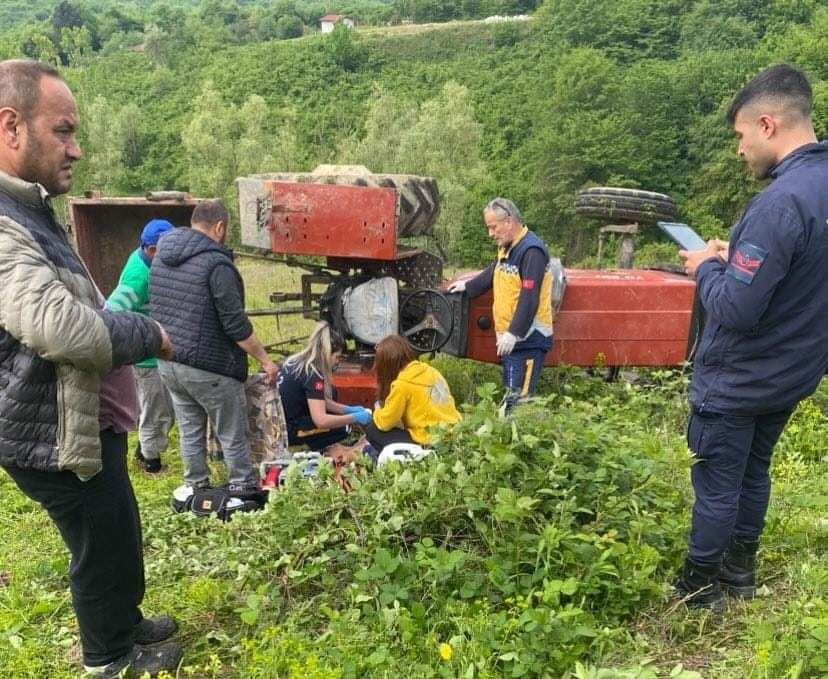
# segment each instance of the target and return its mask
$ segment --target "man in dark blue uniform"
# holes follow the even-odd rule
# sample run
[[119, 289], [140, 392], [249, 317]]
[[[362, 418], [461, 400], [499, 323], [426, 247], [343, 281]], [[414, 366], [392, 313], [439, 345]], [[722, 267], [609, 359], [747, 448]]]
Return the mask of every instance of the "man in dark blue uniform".
[[483, 212], [484, 221], [489, 235], [498, 245], [498, 259], [471, 280], [460, 280], [451, 285], [449, 292], [464, 292], [473, 298], [493, 290], [493, 318], [497, 341], [497, 354], [501, 359], [506, 394], [504, 402], [507, 411], [512, 409], [519, 401], [534, 394], [547, 353], [551, 349], [553, 328], [552, 280], [548, 250], [540, 238], [526, 227], [520, 212], [512, 200], [497, 198], [488, 203]]
[[706, 313], [706, 326], [698, 348], [690, 391], [691, 413], [688, 428], [688, 444], [696, 460], [691, 472], [695, 496], [687, 558], [676, 585], [676, 593], [690, 605], [723, 610], [725, 593], [751, 599], [755, 592], [755, 559], [770, 494], [769, 466], [773, 449], [795, 405], [814, 391], [828, 368], [828, 143], [817, 143], [811, 119], [812, 93], [805, 75], [788, 65], [778, 65], [761, 72], [736, 95], [727, 116], [739, 141], [738, 153], [757, 179], [771, 179], [771, 183], [751, 201], [731, 233], [729, 244], [711, 240], [703, 251], [680, 251], [687, 273], [696, 278], [698, 295]]

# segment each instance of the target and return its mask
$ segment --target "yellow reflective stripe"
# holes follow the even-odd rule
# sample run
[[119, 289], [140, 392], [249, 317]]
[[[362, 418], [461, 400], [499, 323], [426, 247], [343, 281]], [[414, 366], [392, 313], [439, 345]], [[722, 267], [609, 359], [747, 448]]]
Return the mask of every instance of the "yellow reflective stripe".
[[532, 373], [533, 369], [534, 359], [528, 359], [525, 364], [525, 370], [524, 379], [521, 391], [521, 396], [526, 396], [528, 393]]
[[330, 432], [332, 430], [328, 429], [317, 428], [310, 430], [300, 430], [296, 432], [297, 436], [298, 437], [302, 438], [318, 434]]

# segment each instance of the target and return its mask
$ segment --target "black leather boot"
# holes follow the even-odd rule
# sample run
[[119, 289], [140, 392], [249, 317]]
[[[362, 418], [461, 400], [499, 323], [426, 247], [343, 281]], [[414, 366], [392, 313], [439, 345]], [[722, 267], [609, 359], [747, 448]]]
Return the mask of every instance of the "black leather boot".
[[745, 540], [733, 538], [724, 558], [719, 575], [719, 582], [726, 593], [737, 598], [748, 599], [754, 599], [756, 590], [756, 555], [759, 544], [758, 540]]
[[183, 653], [181, 648], [177, 643], [170, 641], [152, 646], [141, 646], [135, 645], [131, 651], [121, 658], [103, 666], [85, 666], [86, 675], [103, 679], [114, 679], [122, 677], [139, 677], [146, 676], [155, 677], [162, 672], [166, 672], [168, 676], [174, 675], [178, 672]]
[[694, 563], [687, 557], [677, 580], [674, 585], [674, 598], [678, 598], [689, 607], [708, 609], [716, 613], [722, 613], [726, 607], [725, 597], [718, 579], [719, 566], [704, 566]]

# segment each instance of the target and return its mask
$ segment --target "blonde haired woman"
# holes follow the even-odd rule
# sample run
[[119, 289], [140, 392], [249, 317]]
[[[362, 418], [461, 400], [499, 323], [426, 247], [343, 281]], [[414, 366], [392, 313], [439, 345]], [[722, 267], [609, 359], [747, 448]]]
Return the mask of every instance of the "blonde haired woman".
[[367, 425], [371, 420], [371, 412], [360, 406], [349, 406], [337, 402], [332, 380], [333, 371], [345, 347], [344, 339], [324, 321], [317, 324], [304, 349], [286, 359], [281, 368], [277, 382], [286, 419], [289, 445], [306, 445], [313, 450], [322, 450], [345, 439], [349, 432], [348, 426], [352, 424]]

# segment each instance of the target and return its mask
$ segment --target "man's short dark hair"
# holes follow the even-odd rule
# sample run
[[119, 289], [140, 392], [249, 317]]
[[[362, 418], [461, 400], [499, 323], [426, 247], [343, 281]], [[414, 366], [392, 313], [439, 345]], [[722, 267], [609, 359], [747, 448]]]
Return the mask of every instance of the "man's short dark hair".
[[192, 214], [191, 221], [192, 224], [202, 224], [212, 226], [222, 220], [225, 224], [229, 224], [229, 213], [223, 204], [218, 200], [206, 200], [197, 204]]
[[740, 110], [745, 107], [760, 101], [775, 104], [805, 119], [810, 118], [812, 107], [812, 89], [804, 73], [786, 64], [780, 64], [768, 68], [756, 75], [734, 98], [727, 113], [727, 121], [732, 127]]
[[24, 120], [28, 119], [35, 109], [40, 98], [40, 83], [43, 77], [51, 77], [63, 80], [58, 71], [51, 66], [34, 60], [15, 59], [0, 62], [0, 108], [12, 108], [17, 111]]

